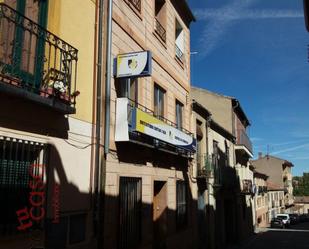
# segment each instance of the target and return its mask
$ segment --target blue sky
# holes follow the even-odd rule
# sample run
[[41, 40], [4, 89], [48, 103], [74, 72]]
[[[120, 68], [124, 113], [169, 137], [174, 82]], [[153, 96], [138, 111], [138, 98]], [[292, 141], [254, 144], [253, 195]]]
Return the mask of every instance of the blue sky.
[[309, 173], [309, 68], [307, 46], [309, 42], [309, 37], [304, 24], [302, 0], [190, 0], [188, 1], [198, 21], [191, 26], [191, 51], [198, 52], [191, 55], [192, 84], [213, 91], [238, 98], [252, 125], [249, 130], [249, 134], [253, 142], [255, 157], [259, 151], [266, 153], [268, 146], [270, 154], [286, 159], [294, 163], [293, 175], [301, 175], [304, 171]]

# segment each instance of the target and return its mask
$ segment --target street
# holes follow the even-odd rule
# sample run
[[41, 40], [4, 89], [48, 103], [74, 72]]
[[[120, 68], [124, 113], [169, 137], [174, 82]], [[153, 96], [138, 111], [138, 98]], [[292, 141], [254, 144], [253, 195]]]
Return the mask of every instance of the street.
[[292, 226], [288, 229], [268, 229], [270, 228], [261, 229], [258, 234], [253, 237], [249, 242], [244, 245], [241, 249], [271, 249], [309, 249], [309, 221], [304, 223], [300, 223]]

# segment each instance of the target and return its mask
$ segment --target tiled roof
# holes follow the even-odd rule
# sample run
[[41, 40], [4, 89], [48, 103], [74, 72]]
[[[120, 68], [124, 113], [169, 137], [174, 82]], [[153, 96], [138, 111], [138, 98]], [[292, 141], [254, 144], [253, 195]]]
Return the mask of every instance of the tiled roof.
[[294, 202], [295, 203], [309, 203], [309, 196], [296, 196]]

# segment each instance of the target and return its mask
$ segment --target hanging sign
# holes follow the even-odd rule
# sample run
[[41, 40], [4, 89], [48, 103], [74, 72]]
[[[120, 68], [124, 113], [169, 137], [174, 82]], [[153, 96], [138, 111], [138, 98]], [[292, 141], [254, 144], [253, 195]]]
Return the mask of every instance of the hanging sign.
[[136, 52], [118, 55], [116, 59], [116, 70], [115, 75], [117, 78], [132, 77], [139, 77], [150, 76], [152, 72], [152, 62], [151, 64], [152, 59], [151, 52], [149, 51], [144, 51], [140, 52]]

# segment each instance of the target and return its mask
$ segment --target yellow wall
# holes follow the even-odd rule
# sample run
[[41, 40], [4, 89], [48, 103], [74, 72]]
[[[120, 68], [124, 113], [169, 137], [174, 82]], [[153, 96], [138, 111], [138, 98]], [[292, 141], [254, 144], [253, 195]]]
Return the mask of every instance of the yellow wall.
[[54, 34], [58, 36], [66, 42], [78, 49], [77, 86], [77, 90], [81, 93], [77, 98], [76, 111], [76, 115], [71, 115], [76, 118], [88, 122], [92, 122], [92, 113], [93, 107], [92, 103], [93, 99], [93, 92], [94, 44], [95, 20], [95, 5], [94, 0], [50, 0], [48, 8], [48, 22], [47, 29]]

